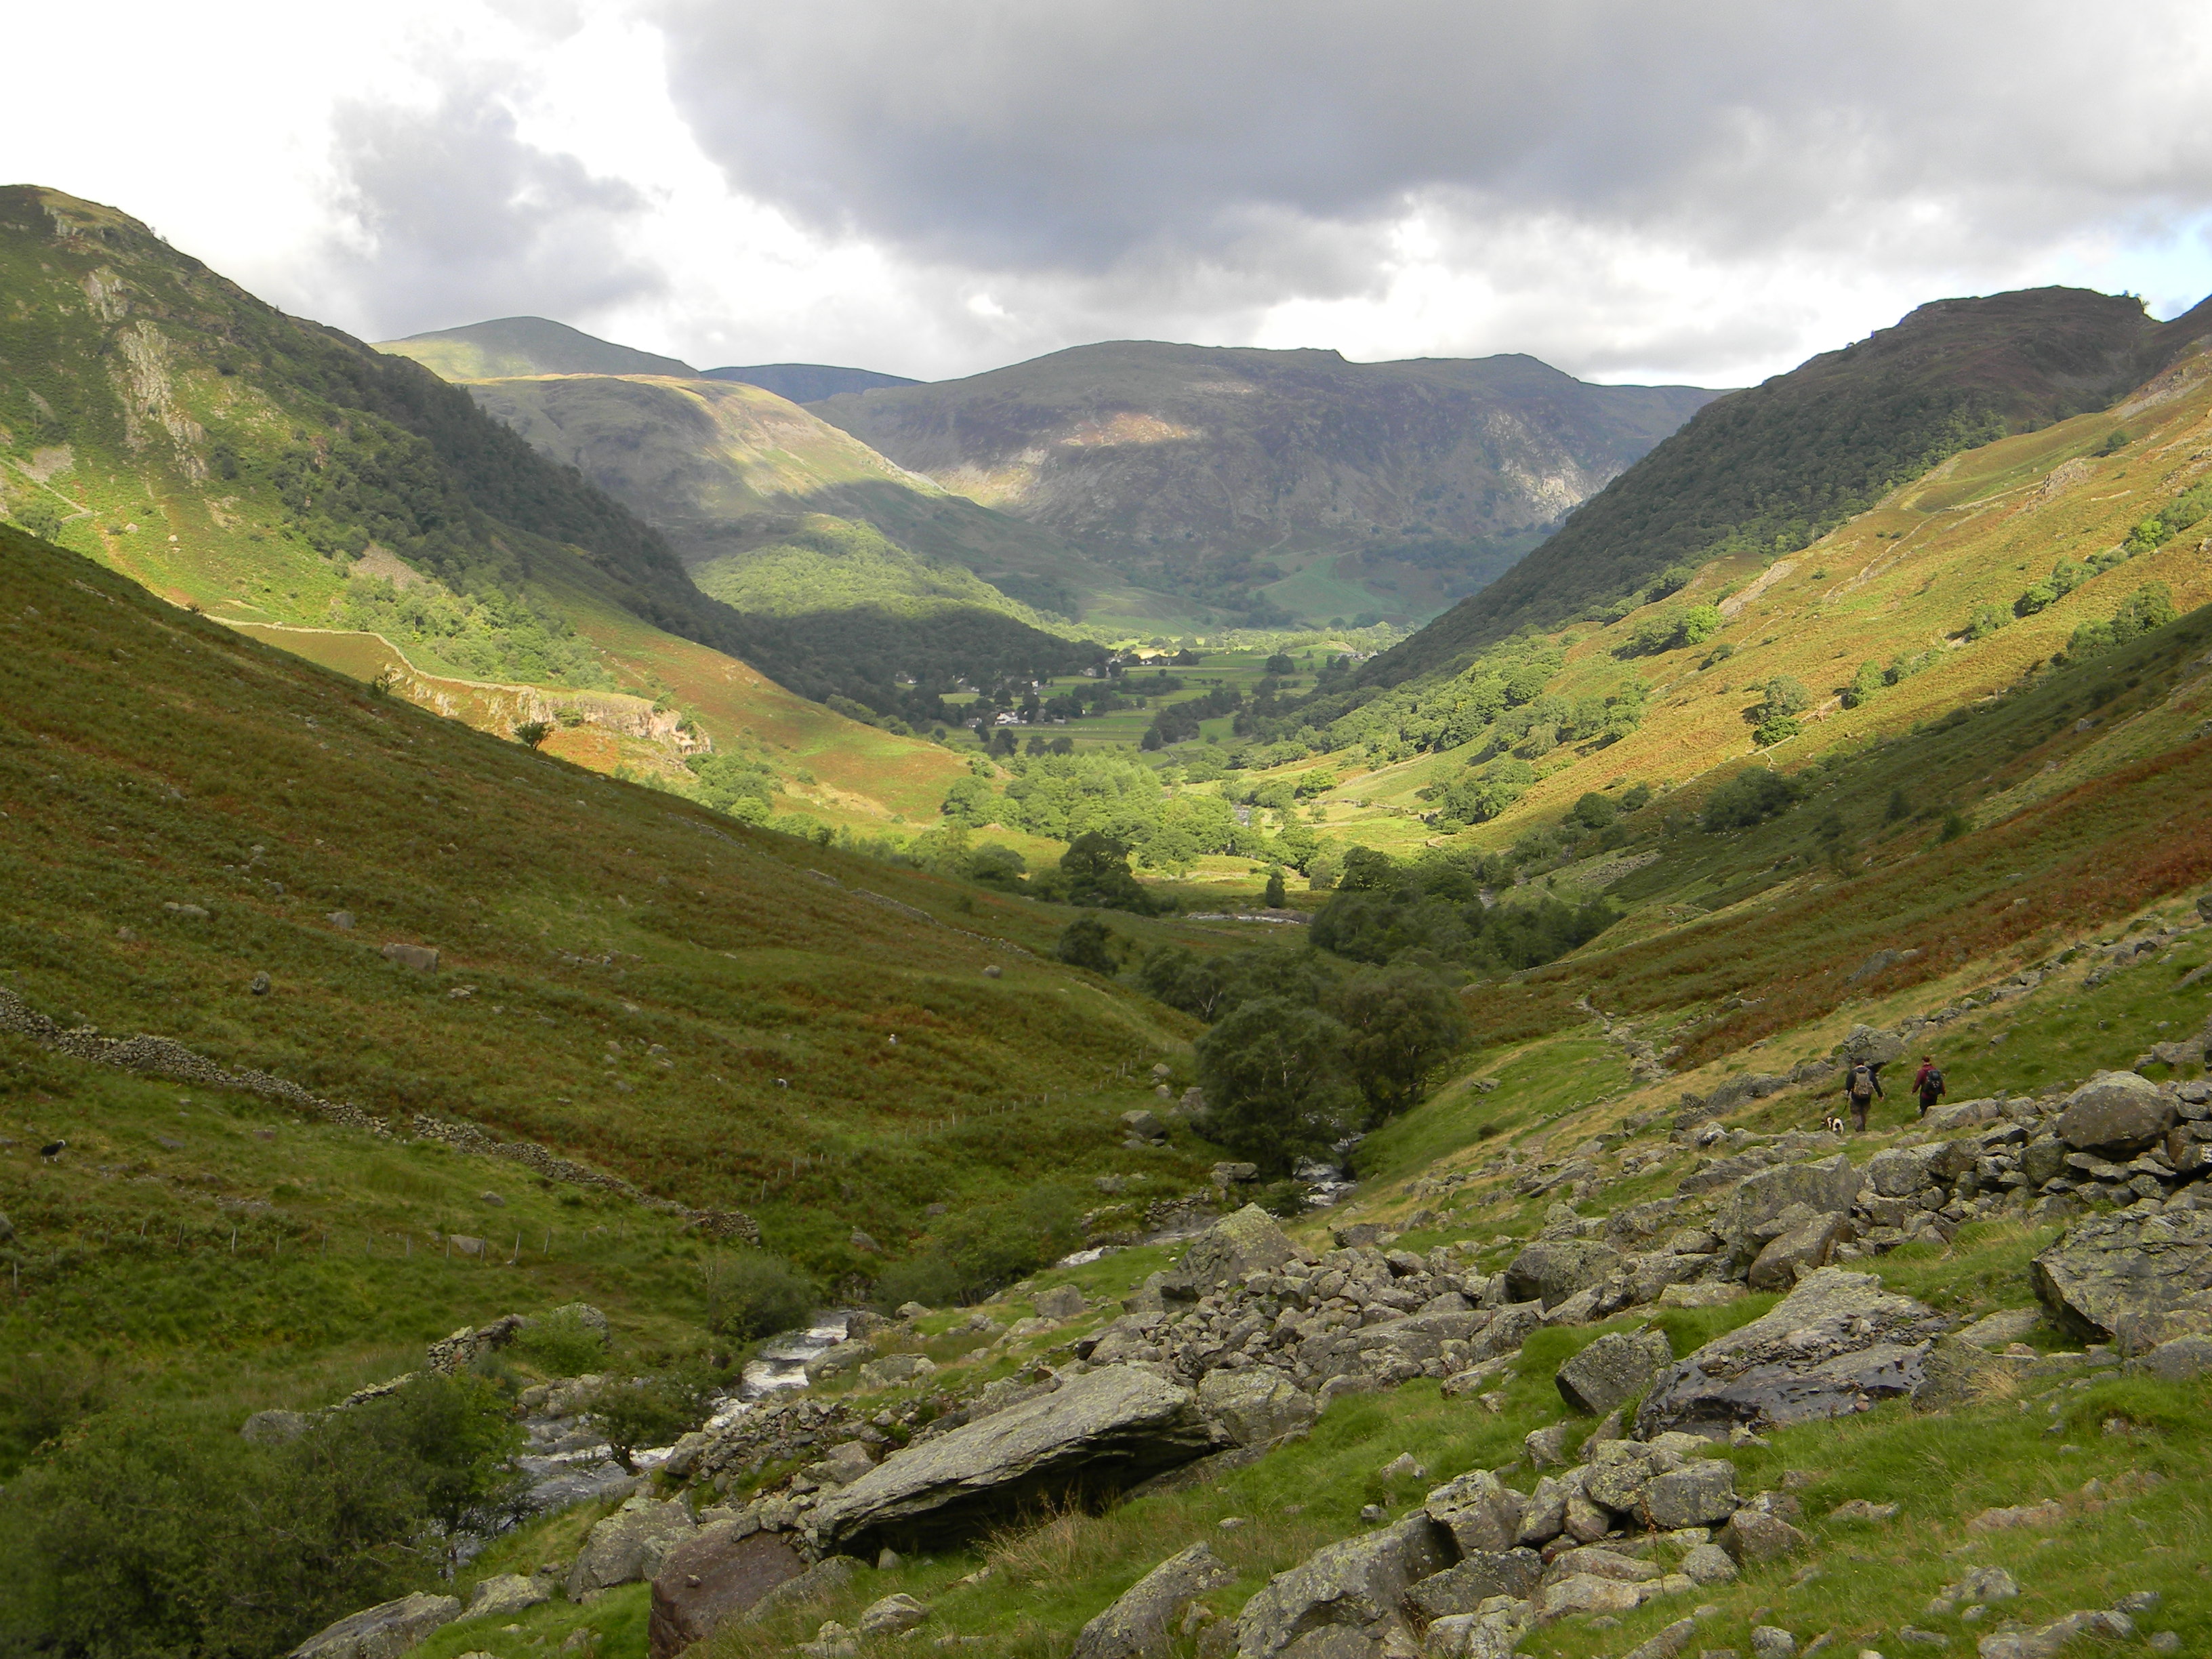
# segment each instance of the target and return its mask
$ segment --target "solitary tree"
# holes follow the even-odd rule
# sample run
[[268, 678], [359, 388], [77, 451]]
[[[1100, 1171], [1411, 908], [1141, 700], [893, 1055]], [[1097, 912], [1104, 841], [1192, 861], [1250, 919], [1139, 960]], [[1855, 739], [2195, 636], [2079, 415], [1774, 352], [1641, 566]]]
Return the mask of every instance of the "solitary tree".
[[1405, 965], [1362, 971], [1346, 984], [1334, 1000], [1334, 1012], [1346, 1031], [1346, 1054], [1352, 1076], [1375, 1114], [1384, 1118], [1417, 1103], [1438, 1066], [1466, 1042], [1468, 1026], [1455, 993], [1437, 978], [1414, 967]]
[[1270, 870], [1263, 893], [1263, 902], [1267, 908], [1280, 908], [1286, 905], [1286, 895], [1282, 870], [1279, 866]]
[[514, 736], [517, 740], [533, 750], [538, 750], [555, 730], [551, 723], [544, 720], [530, 720], [517, 725], [514, 729]]
[[1078, 917], [1064, 930], [1054, 951], [1060, 961], [1108, 975], [1115, 974], [1116, 965], [1112, 948], [1115, 936], [1101, 918], [1094, 914]]
[[1316, 1010], [1272, 997], [1246, 1001], [1198, 1040], [1195, 1048], [1200, 1080], [1206, 1099], [1211, 1131], [1223, 1144], [1274, 1176], [1287, 1173], [1296, 1158], [1323, 1150], [1346, 1132], [1358, 1104], [1344, 1075], [1345, 1030], [1335, 1020]]

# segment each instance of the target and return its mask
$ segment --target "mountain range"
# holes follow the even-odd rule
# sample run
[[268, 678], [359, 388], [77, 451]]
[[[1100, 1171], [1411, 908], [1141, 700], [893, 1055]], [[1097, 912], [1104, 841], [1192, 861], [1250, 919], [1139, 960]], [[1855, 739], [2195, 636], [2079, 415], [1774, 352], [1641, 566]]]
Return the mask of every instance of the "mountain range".
[[1489, 581], [1716, 394], [1698, 388], [1589, 386], [1527, 356], [1354, 364], [1332, 350], [1265, 350], [1119, 341], [1074, 349], [964, 380], [839, 395], [811, 407], [900, 465], [1059, 536], [1149, 586], [1310, 623], [1366, 612], [1412, 622]]

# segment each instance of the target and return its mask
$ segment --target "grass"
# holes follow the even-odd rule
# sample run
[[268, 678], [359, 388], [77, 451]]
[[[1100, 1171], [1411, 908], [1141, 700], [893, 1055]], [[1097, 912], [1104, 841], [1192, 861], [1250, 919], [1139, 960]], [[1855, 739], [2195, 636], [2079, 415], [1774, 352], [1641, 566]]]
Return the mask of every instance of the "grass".
[[[0, 968], [36, 1006], [112, 1031], [151, 1030], [404, 1121], [421, 1110], [547, 1143], [692, 1205], [744, 1207], [762, 1217], [771, 1242], [833, 1278], [865, 1265], [845, 1238], [857, 1226], [897, 1250], [921, 1236], [925, 1206], [1010, 1196], [1048, 1176], [1084, 1182], [1122, 1164], [1118, 1113], [1150, 1097], [1144, 1074], [1157, 1058], [1179, 1060], [1192, 1029], [1179, 1015], [1039, 958], [1062, 924], [1049, 910], [738, 827], [665, 795], [611, 782], [392, 701], [155, 602], [113, 575], [10, 538], [5, 694], [17, 722], [0, 738], [1, 843], [19, 881], [0, 932]], [[431, 944], [445, 953], [436, 976], [398, 969], [378, 954], [386, 939]], [[49, 1089], [10, 1107], [27, 1139], [64, 1120]], [[1176, 1149], [1152, 1167], [1196, 1185], [1210, 1155]], [[164, 910], [167, 902], [200, 904], [204, 919]], [[906, 912], [860, 898], [862, 890], [893, 896]]]

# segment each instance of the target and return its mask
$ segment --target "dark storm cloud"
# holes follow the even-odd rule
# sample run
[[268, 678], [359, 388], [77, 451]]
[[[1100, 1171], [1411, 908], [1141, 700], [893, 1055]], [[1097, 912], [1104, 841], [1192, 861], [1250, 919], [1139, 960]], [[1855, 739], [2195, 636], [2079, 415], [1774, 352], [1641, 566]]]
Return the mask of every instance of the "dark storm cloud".
[[1348, 292], [1365, 280], [1360, 260], [1293, 226], [1374, 227], [1419, 203], [1473, 226], [1550, 214], [1729, 258], [1789, 242], [1929, 264], [2094, 228], [2142, 229], [2203, 210], [2212, 193], [2212, 126], [2179, 113], [2207, 80], [2203, 27], [2183, 8], [2143, 5], [2100, 13], [2035, 0], [1996, 4], [1588, 3], [1205, 0], [812, 0], [802, 6], [658, 0], [674, 94], [702, 142], [738, 188], [782, 204], [817, 226], [898, 244], [921, 258], [990, 269], [1096, 276], [1129, 264], [1263, 263], [1282, 293]]
[[642, 193], [626, 181], [592, 176], [574, 156], [539, 149], [520, 137], [514, 117], [488, 87], [473, 78], [447, 86], [435, 108], [422, 112], [387, 104], [347, 105], [334, 118], [333, 162], [342, 184], [337, 204], [356, 233], [327, 255], [333, 280], [356, 295], [353, 308], [377, 338], [514, 313], [571, 316], [660, 290], [663, 276], [632, 255], [624, 228], [649, 206]]

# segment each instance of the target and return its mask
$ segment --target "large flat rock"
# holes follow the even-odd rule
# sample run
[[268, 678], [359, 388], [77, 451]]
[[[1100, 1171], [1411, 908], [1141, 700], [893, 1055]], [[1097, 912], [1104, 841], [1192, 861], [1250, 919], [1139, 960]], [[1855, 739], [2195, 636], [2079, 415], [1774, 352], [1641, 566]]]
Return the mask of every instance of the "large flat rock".
[[1069, 1381], [1058, 1389], [894, 1454], [819, 1505], [809, 1523], [816, 1543], [824, 1550], [883, 1541], [902, 1549], [963, 1535], [1042, 1498], [1117, 1491], [1215, 1448], [1218, 1443], [1194, 1394], [1146, 1366], [1110, 1365]]
[[2145, 1218], [2124, 1214], [2085, 1218], [2033, 1261], [2033, 1276], [2037, 1291], [2063, 1327], [2100, 1340], [2120, 1338], [2130, 1349], [2145, 1348], [2184, 1331], [2161, 1329], [2177, 1313], [2212, 1311], [2212, 1212], [2194, 1210]]
[[321, 1631], [294, 1650], [289, 1659], [398, 1659], [438, 1629], [459, 1616], [461, 1605], [457, 1598], [418, 1593], [357, 1612]]
[[1927, 1346], [1947, 1324], [1941, 1316], [1911, 1298], [1886, 1291], [1875, 1276], [1825, 1267], [1807, 1274], [1789, 1296], [1762, 1318], [1715, 1340], [1656, 1377], [1637, 1417], [1635, 1433], [1643, 1440], [1671, 1430], [1720, 1437], [1740, 1424], [1760, 1430], [1861, 1410], [1880, 1400], [1912, 1393], [1920, 1384]]
[[649, 1659], [669, 1659], [710, 1637], [727, 1620], [751, 1608], [775, 1587], [800, 1577], [807, 1565], [781, 1534], [757, 1532], [740, 1537], [733, 1527], [709, 1528], [673, 1547], [653, 1582], [648, 1630]]

